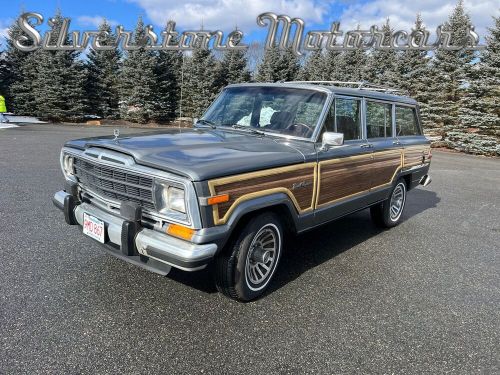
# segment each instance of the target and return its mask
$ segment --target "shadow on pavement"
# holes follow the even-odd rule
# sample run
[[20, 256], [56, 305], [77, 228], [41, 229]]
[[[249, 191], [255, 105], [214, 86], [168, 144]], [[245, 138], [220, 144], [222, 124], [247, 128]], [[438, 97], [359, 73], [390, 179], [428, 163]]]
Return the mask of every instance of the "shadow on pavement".
[[[267, 295], [299, 277], [304, 273], [384, 231], [373, 224], [369, 214], [369, 210], [363, 210], [289, 239], [274, 280], [270, 286]], [[213, 293], [217, 291], [213, 281], [212, 268], [207, 266], [207, 269], [198, 272], [190, 273], [173, 269], [167, 277], [206, 293]], [[409, 194], [403, 218], [404, 221], [428, 209], [436, 207], [440, 200], [435, 192], [421, 189], [414, 189]]]

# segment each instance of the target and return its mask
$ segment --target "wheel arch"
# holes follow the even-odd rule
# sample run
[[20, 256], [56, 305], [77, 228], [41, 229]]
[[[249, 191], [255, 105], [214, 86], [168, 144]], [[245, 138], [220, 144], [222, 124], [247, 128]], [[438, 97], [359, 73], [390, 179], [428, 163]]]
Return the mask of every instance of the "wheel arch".
[[240, 203], [233, 212], [226, 223], [229, 227], [229, 234], [220, 248], [221, 249], [231, 242], [244, 226], [255, 216], [265, 212], [271, 212], [277, 215], [282, 222], [284, 235], [297, 233], [298, 228], [299, 214], [293, 203], [287, 195], [283, 193], [276, 193], [267, 196], [263, 196]]

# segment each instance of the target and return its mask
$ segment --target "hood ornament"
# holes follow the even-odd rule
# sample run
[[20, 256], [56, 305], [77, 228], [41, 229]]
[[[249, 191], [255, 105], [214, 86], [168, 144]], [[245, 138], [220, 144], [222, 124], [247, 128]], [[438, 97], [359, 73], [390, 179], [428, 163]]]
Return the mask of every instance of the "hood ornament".
[[115, 138], [112, 140], [116, 141], [118, 138], [120, 134], [120, 130], [118, 129], [114, 129], [113, 133]]

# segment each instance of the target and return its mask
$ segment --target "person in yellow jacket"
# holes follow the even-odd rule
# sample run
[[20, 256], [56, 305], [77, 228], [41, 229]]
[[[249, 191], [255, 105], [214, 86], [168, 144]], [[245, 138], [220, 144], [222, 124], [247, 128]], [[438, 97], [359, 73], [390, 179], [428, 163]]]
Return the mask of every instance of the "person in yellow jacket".
[[7, 112], [5, 100], [5, 99], [0, 93], [0, 123], [8, 122], [8, 121], [4, 114], [5, 113]]

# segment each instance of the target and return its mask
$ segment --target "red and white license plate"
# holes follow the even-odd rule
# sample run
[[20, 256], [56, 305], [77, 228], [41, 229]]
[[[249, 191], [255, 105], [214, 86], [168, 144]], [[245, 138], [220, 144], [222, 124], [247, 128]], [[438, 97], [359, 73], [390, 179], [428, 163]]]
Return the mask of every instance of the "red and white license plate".
[[97, 218], [86, 213], [83, 213], [83, 233], [100, 242], [105, 244], [105, 225], [103, 221]]

